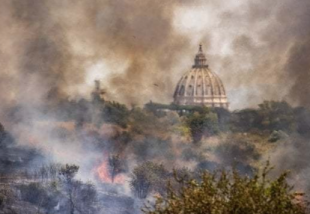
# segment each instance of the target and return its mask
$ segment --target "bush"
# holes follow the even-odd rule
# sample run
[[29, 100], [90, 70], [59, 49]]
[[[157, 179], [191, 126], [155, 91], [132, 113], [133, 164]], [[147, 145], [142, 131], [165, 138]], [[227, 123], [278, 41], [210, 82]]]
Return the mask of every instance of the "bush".
[[292, 132], [296, 130], [296, 122], [293, 109], [289, 104], [285, 102], [266, 101], [259, 105], [259, 111], [258, 109], [259, 114], [262, 119], [261, 125], [263, 130], [282, 130], [288, 133]]
[[41, 184], [37, 183], [31, 183], [28, 185], [21, 185], [19, 189], [20, 189], [21, 195], [23, 200], [31, 203], [40, 207], [42, 207], [47, 210], [51, 210], [57, 205], [58, 201], [57, 202], [57, 197], [54, 190], [48, 188], [44, 188]]
[[142, 198], [146, 198], [151, 191], [157, 192], [160, 193], [164, 193], [166, 184], [169, 174], [167, 170], [165, 169], [163, 165], [150, 162], [146, 162], [141, 165], [135, 168], [131, 176], [131, 180], [130, 183], [132, 190], [137, 197]]
[[106, 102], [103, 109], [103, 118], [105, 122], [116, 124], [124, 128], [126, 128], [128, 123], [129, 112], [128, 108], [124, 105], [116, 102]]
[[254, 144], [250, 142], [246, 141], [241, 138], [235, 137], [233, 137], [219, 144], [215, 149], [215, 154], [219, 157], [221, 158], [221, 162], [226, 165], [230, 165], [236, 162], [240, 162], [247, 163], [251, 161], [252, 160], [257, 160], [260, 156]]
[[296, 194], [290, 192], [291, 188], [286, 181], [287, 174], [285, 173], [276, 179], [271, 181], [265, 177], [270, 170], [268, 164], [261, 175], [257, 174], [252, 178], [240, 176], [235, 170], [231, 173], [227, 171], [216, 172], [212, 173], [204, 172], [201, 175], [201, 179], [197, 180], [192, 179], [188, 181], [175, 177], [179, 183], [183, 183], [179, 189], [172, 188], [170, 184], [168, 187], [167, 197], [158, 197], [154, 205], [147, 206], [143, 209], [144, 213], [151, 214], [175, 214], [186, 213], [197, 214], [204, 213], [209, 214], [213, 213], [220, 214], [305, 214], [306, 207], [297, 200]]
[[199, 142], [204, 135], [208, 136], [213, 135], [219, 132], [218, 121], [217, 114], [207, 111], [206, 112], [200, 113], [196, 112], [187, 116], [186, 123], [190, 129], [191, 134], [192, 136], [193, 142]]

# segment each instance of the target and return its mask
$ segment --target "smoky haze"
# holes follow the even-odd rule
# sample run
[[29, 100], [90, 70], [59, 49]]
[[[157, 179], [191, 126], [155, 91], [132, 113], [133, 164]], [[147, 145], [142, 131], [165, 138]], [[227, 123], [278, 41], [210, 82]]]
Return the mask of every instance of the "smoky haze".
[[[53, 108], [63, 99], [75, 99], [88, 98], [93, 88], [93, 82], [96, 78], [100, 79], [107, 93], [105, 98], [130, 105], [142, 105], [151, 100], [170, 104], [175, 86], [182, 74], [191, 68], [199, 43], [203, 44], [211, 69], [220, 76], [224, 83], [232, 110], [255, 106], [265, 100], [280, 100], [284, 99], [294, 106], [301, 105], [310, 108], [310, 86], [310, 0], [292, 0], [256, 1], [246, 0], [236, 1], [219, 0], [205, 1], [201, 0], [189, 1], [168, 0], [164, 1], [148, 0], [64, 0], [60, 1], [46, 0], [1, 0], [0, 5], [0, 121], [19, 143], [37, 148], [48, 158], [63, 163], [75, 163], [81, 166], [82, 173], [89, 180], [90, 170], [104, 156], [93, 144], [98, 143], [94, 137], [76, 129], [74, 122], [59, 122], [53, 116], [44, 114], [45, 107]], [[309, 157], [308, 146], [299, 147], [289, 144], [275, 152], [277, 156], [271, 160], [282, 169], [293, 167]], [[309, 174], [309, 165], [303, 161], [303, 165], [300, 174], [305, 177]], [[281, 165], [290, 152], [301, 158], [293, 158]], [[61, 132], [62, 137], [57, 136], [54, 132], [56, 128]], [[98, 129], [90, 126], [89, 132]], [[14, 109], [14, 121], [10, 116]], [[115, 132], [115, 128], [111, 127], [111, 133]], [[97, 132], [102, 134], [106, 129]], [[309, 187], [308, 182], [304, 186]]]
[[[265, 1], [255, 2], [245, 0], [237, 3], [222, 1], [210, 2], [196, 1], [189, 3], [185, 1], [124, 1], [93, 0], [89, 1], [35, 1], [31, 0], [19, 1], [2, 0], [1, 5], [1, 33], [0, 37], [1, 75], [1, 95], [2, 105], [21, 104], [25, 106], [40, 105], [48, 101], [53, 102], [60, 97], [66, 96], [77, 98], [87, 95], [91, 86], [84, 83], [89, 75], [88, 67], [102, 61], [112, 66], [95, 72], [105, 74], [102, 80], [108, 93], [106, 97], [128, 104], [140, 105], [152, 100], [169, 103], [176, 83], [180, 75], [189, 68], [199, 42], [204, 44], [211, 68], [223, 78], [233, 109], [253, 106], [265, 99], [288, 100], [295, 104], [309, 105], [308, 99], [303, 98], [308, 94], [309, 66], [309, 2], [305, 0], [296, 2], [291, 0], [269, 2]], [[191, 31], [192, 22], [201, 23], [198, 28]], [[188, 17], [183, 18], [185, 13], [191, 13]]]

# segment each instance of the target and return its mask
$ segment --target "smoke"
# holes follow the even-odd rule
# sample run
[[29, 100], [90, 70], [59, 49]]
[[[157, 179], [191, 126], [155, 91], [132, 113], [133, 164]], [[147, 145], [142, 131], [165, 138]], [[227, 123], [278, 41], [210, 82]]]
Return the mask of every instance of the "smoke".
[[[142, 104], [151, 100], [170, 103], [173, 89], [181, 74], [190, 68], [198, 43], [203, 42], [212, 69], [221, 76], [225, 84], [233, 108], [253, 106], [265, 99], [286, 99], [295, 104], [309, 105], [303, 97], [299, 98], [300, 91], [307, 91], [307, 71], [309, 67], [307, 63], [309, 36], [309, 3], [305, 0], [296, 2], [291, 0], [269, 2], [265, 1], [255, 2], [244, 0], [239, 2], [215, 1], [208, 2], [200, 1], [191, 2], [170, 0], [160, 3], [156, 1], [111, 1], [107, 0], [73, 1], [12, 1], [4, 0], [1, 4], [1, 51], [1, 98], [4, 104], [17, 104], [31, 105], [57, 101], [60, 97], [68, 96], [74, 98], [87, 96], [91, 89], [90, 85], [94, 78], [101, 78], [108, 93], [108, 98], [129, 104]], [[92, 70], [93, 65], [104, 65]]]
[[300, 1], [296, 2], [291, 0], [268, 2], [270, 1], [226, 1], [206, 2], [194, 7], [184, 7], [178, 11], [180, 19], [176, 21], [178, 27], [186, 26], [181, 32], [195, 41], [201, 41], [207, 45], [206, 52], [211, 69], [218, 73], [222, 78], [227, 90], [232, 109], [248, 107], [252, 107], [263, 101], [272, 99], [277, 100], [285, 99], [295, 105], [308, 105], [305, 100], [300, 94], [307, 91], [307, 75], [309, 67], [307, 58], [309, 57], [307, 45], [309, 41], [309, 1]]
[[278, 145], [274, 150], [264, 156], [265, 160], [270, 160], [271, 164], [275, 166], [275, 168], [272, 172], [272, 175], [278, 175], [284, 171], [289, 169], [289, 181], [294, 185], [294, 189], [298, 191], [305, 192], [308, 196], [310, 192], [310, 185], [308, 179], [310, 172], [310, 168], [309, 164], [307, 160], [308, 160], [310, 156], [309, 149], [309, 144], [308, 140], [297, 136], [294, 136], [287, 139]]
[[[109, 98], [126, 104], [141, 105], [151, 100], [168, 103], [172, 101], [173, 90], [180, 76], [190, 68], [199, 43], [203, 43], [210, 67], [223, 79], [233, 109], [253, 106], [267, 99], [285, 99], [296, 105], [310, 106], [308, 96], [309, 92], [310, 46], [310, 2], [306, 0], [298, 0], [252, 1], [248, 0], [236, 1], [216, 0], [216, 1], [138, 0], [125, 1], [121, 0], [65, 0], [61, 1], [43, 0], [2, 0], [0, 8], [0, 119], [21, 144], [31, 145], [44, 151], [47, 157], [64, 162], [78, 163], [82, 170], [95, 163], [102, 156], [97, 147], [99, 141], [106, 142], [104, 138], [95, 139], [86, 133], [78, 135], [76, 130], [60, 136], [54, 132], [67, 130], [62, 126], [54, 127], [45, 123], [55, 123], [55, 118], [44, 111], [47, 107], [52, 110], [62, 99], [77, 99], [89, 96], [94, 78], [101, 78]], [[13, 109], [18, 118], [13, 123], [8, 111]]]

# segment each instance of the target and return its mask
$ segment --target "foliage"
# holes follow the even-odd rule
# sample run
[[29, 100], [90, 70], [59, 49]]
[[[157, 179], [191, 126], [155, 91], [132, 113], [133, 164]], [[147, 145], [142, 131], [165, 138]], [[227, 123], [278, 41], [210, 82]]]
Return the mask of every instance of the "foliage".
[[259, 154], [258, 154], [254, 144], [247, 141], [243, 138], [239, 136], [238, 137], [234, 136], [219, 144], [215, 149], [215, 154], [216, 154], [221, 158], [225, 165], [226, 164], [231, 164], [235, 162], [243, 162], [245, 163], [252, 159], [256, 160], [259, 158]]
[[183, 113], [187, 113], [200, 112], [200, 113], [205, 111], [206, 107], [202, 106], [193, 106], [172, 104], [169, 105], [157, 103], [150, 102], [146, 104], [145, 107], [147, 109], [150, 111], [154, 112], [163, 110], [167, 110], [179, 112], [179, 114], [183, 115]]
[[253, 129], [256, 128], [258, 128], [258, 126], [260, 123], [259, 114], [257, 110], [253, 109], [244, 109], [233, 113], [231, 123], [232, 124], [231, 127], [233, 131], [244, 132], [248, 132]]
[[255, 214], [305, 214], [305, 206], [295, 200], [297, 196], [291, 192], [291, 188], [286, 181], [287, 173], [283, 174], [274, 180], [268, 180], [266, 176], [270, 170], [269, 164], [261, 174], [257, 174], [253, 178], [240, 176], [237, 171], [230, 172], [225, 170], [213, 173], [203, 172], [199, 180], [192, 179], [188, 181], [181, 179], [176, 176], [175, 178], [179, 183], [183, 183], [180, 188], [176, 189], [169, 186], [166, 197], [158, 197], [155, 204], [145, 207], [144, 213], [151, 214], [178, 214], [182, 213], [201, 214], [207, 213], [222, 214], [244, 214], [248, 213]]
[[96, 189], [94, 185], [90, 183], [86, 183], [86, 184], [79, 181], [75, 181], [77, 182], [74, 182], [74, 190], [72, 199], [74, 207], [75, 208], [73, 209], [78, 211], [78, 213], [97, 213], [97, 207], [96, 205], [98, 201]]
[[166, 133], [168, 132], [170, 127], [168, 123], [165, 123], [159, 118], [151, 112], [140, 108], [136, 107], [131, 110], [130, 115], [130, 119], [129, 123], [130, 129], [131, 132], [136, 135], [145, 135], [143, 136], [150, 135], [156, 133], [157, 135], [160, 133]]
[[171, 142], [167, 139], [162, 139], [158, 137], [148, 136], [147, 136], [142, 140], [144, 141], [135, 142], [135, 145], [133, 149], [134, 153], [140, 161], [141, 160], [149, 160], [160, 157], [163, 158], [167, 159], [175, 157], [173, 153], [172, 155], [171, 146]]
[[56, 181], [58, 178], [61, 167], [61, 165], [60, 164], [50, 163], [51, 164], [43, 165], [39, 168], [35, 170], [29, 175], [27, 171], [25, 172], [28, 177], [30, 177], [36, 180], [40, 179], [42, 182], [47, 181]]
[[61, 167], [59, 171], [60, 176], [64, 179], [64, 181], [68, 183], [72, 182], [73, 179], [77, 173], [79, 169], [79, 166], [66, 164], [66, 165]]
[[216, 114], [209, 111], [206, 111], [202, 113], [194, 112], [193, 114], [189, 114], [186, 119], [186, 123], [190, 129], [193, 140], [193, 142], [199, 142], [201, 139], [203, 135], [209, 136], [215, 134], [219, 132], [218, 121], [217, 115]]
[[225, 132], [229, 130], [230, 128], [231, 118], [231, 114], [227, 109], [221, 108], [215, 107], [217, 108], [213, 108], [212, 111], [213, 112], [217, 114], [219, 130], [223, 132]]
[[131, 179], [130, 183], [132, 190], [137, 197], [142, 198], [146, 198], [151, 191], [162, 193], [165, 191], [165, 185], [168, 178], [168, 172], [164, 167], [163, 165], [150, 162], [145, 162], [134, 169], [131, 175]]
[[238, 111], [233, 114], [232, 125], [233, 130], [238, 131], [244, 132], [248, 132], [252, 130], [257, 129], [264, 131], [268, 131], [271, 132], [275, 130], [280, 130], [284, 131], [288, 133], [294, 132], [296, 129], [296, 125], [297, 119], [293, 108], [287, 103], [283, 101], [282, 102], [270, 101], [265, 101], [260, 104], [258, 109], [246, 109]]
[[287, 132], [291, 132], [295, 130], [297, 128], [296, 127], [293, 108], [287, 103], [283, 101], [282, 102], [268, 101], [264, 101], [263, 103], [259, 105], [259, 111], [258, 109], [259, 114], [262, 119], [261, 121], [261, 125], [263, 129], [274, 130], [282, 130]]
[[19, 187], [21, 194], [22, 199], [33, 204], [43, 208], [48, 211], [53, 209], [57, 204], [58, 203], [57, 196], [57, 192], [55, 189], [51, 188], [48, 189], [43, 186], [39, 183], [31, 183], [28, 185], [22, 185]]
[[105, 102], [105, 104], [102, 110], [103, 111], [102, 116], [104, 121], [110, 123], [116, 124], [121, 126], [122, 127], [126, 128], [129, 118], [129, 112], [128, 108], [124, 105], [116, 102]]

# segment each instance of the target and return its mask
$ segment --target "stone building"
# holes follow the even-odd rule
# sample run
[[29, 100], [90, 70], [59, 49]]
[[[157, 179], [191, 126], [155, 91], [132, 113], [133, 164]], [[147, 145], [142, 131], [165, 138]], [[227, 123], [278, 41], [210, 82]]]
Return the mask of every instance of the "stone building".
[[180, 105], [201, 105], [209, 107], [221, 107], [227, 109], [229, 105], [226, 94], [224, 86], [220, 78], [214, 73], [210, 69], [207, 63], [207, 61], [202, 49], [202, 45], [200, 45], [199, 50], [195, 57], [194, 64], [191, 69], [182, 76], [177, 85], [175, 90], [174, 97], [174, 103]]

